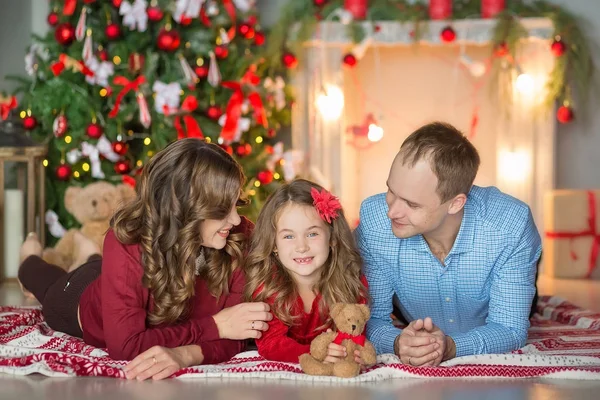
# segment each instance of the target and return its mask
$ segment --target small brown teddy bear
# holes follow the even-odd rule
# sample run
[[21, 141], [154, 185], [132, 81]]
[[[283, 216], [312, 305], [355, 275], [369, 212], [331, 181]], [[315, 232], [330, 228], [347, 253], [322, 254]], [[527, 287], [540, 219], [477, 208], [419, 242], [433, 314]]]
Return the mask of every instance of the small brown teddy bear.
[[[332, 376], [349, 378], [357, 376], [360, 372], [360, 365], [355, 362], [354, 355], [355, 350], [359, 349], [361, 358], [366, 364], [371, 365], [376, 363], [376, 351], [374, 347], [362, 333], [370, 316], [368, 305], [337, 303], [332, 306], [330, 314], [339, 332], [325, 332], [316, 337], [311, 343], [310, 354], [304, 354], [300, 356], [299, 361], [303, 371], [309, 375]], [[346, 347], [347, 356], [344, 360], [334, 363], [324, 363], [328, 350], [328, 346], [332, 342]]]
[[69, 229], [53, 248], [46, 248], [43, 253], [43, 259], [68, 271], [75, 268], [77, 249], [75, 248], [77, 241], [73, 238], [78, 231], [98, 246], [99, 251], [102, 251], [104, 237], [109, 227], [110, 219], [119, 206], [135, 198], [135, 189], [128, 185], [122, 184], [116, 186], [106, 182], [100, 181], [82, 187], [70, 186], [65, 193], [64, 203], [66, 208], [77, 220], [81, 225], [81, 229]]

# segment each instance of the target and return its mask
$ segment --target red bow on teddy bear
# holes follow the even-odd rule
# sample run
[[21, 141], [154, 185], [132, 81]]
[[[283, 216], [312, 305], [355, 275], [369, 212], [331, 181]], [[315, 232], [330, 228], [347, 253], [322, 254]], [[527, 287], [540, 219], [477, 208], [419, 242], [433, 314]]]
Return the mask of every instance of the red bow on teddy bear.
[[365, 335], [353, 335], [343, 332], [338, 332], [338, 334], [337, 335], [333, 341], [333, 343], [340, 345], [341, 345], [342, 341], [346, 339], [348, 339], [361, 346], [364, 346], [366, 338]]

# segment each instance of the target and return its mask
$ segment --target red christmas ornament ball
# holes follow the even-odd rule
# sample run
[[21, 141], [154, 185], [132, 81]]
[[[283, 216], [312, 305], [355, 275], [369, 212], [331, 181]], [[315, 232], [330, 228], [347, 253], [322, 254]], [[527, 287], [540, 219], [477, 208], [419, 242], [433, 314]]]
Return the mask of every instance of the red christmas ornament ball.
[[233, 150], [232, 146], [223, 144], [224, 145], [220, 145], [221, 148], [226, 151], [229, 155], [233, 155]]
[[199, 79], [200, 78], [206, 78], [208, 75], [208, 68], [205, 66], [199, 66], [195, 68], [195, 72]]
[[448, 26], [444, 28], [443, 28], [440, 35], [442, 41], [448, 43], [453, 42], [456, 38], [456, 33], [452, 27]]
[[223, 113], [222, 109], [219, 106], [213, 105], [207, 109], [206, 114], [210, 119], [217, 120], [220, 118]]
[[37, 125], [37, 119], [33, 116], [28, 116], [23, 119], [23, 125], [24, 129], [29, 130], [33, 130]]
[[349, 67], [353, 67], [357, 64], [357, 60], [353, 53], [347, 53], [343, 58], [343, 64]]
[[110, 40], [114, 40], [120, 37], [121, 33], [121, 31], [119, 25], [114, 23], [110, 23], [105, 29], [105, 31], [106, 37]]
[[104, 49], [99, 51], [98, 52], [98, 57], [103, 61], [107, 61], [108, 59], [108, 54], [106, 50]]
[[220, 59], [223, 59], [227, 57], [229, 51], [227, 46], [223, 45], [219, 45], [215, 47], [214, 52], [216, 57]]
[[164, 13], [160, 8], [156, 6], [152, 6], [147, 9], [147, 15], [149, 20], [154, 22], [158, 22], [159, 21], [163, 18], [164, 14]]
[[55, 173], [57, 179], [63, 181], [68, 181], [71, 176], [72, 171], [70, 166], [66, 164], [61, 164], [56, 168]]
[[120, 8], [122, 1], [123, 0], [112, 0], [112, 3], [114, 7]]
[[121, 174], [126, 174], [130, 172], [131, 170], [131, 166], [129, 160], [119, 160], [121, 161], [117, 161], [114, 165], [114, 169], [116, 173]]
[[103, 130], [102, 126], [96, 123], [90, 123], [86, 129], [86, 133], [89, 137], [94, 139], [98, 139], [102, 136], [103, 132]]
[[241, 25], [240, 23], [238, 30], [241, 36], [242, 36], [247, 39], [252, 39], [255, 35], [255, 31], [253, 27], [248, 23], [242, 23]]
[[273, 180], [273, 174], [274, 173], [269, 170], [264, 170], [262, 171], [261, 171], [257, 174], [257, 178], [261, 184], [266, 185], [272, 182]]
[[270, 138], [274, 138], [276, 135], [277, 134], [275, 129], [271, 128], [269, 128], [266, 133], [267, 137]]
[[57, 13], [56, 12], [52, 12], [48, 15], [47, 20], [48, 24], [51, 26], [55, 26], [57, 25], [59, 21], [59, 17]]
[[265, 152], [270, 155], [271, 155], [274, 153], [274, 149], [273, 146], [269, 145], [266, 145], [265, 148]]
[[239, 157], [244, 157], [252, 153], [252, 146], [248, 143], [244, 143], [246, 144], [241, 144], [237, 147], [236, 152]]
[[282, 62], [285, 67], [289, 69], [295, 68], [296, 67], [298, 63], [298, 59], [297, 58], [293, 53], [289, 52], [285, 52], [282, 56]]
[[53, 126], [53, 133], [55, 137], [59, 138], [63, 136], [66, 132], [68, 127], [68, 122], [67, 118], [63, 115], [62, 114], [58, 116], [54, 119]]
[[564, 105], [560, 107], [559, 107], [556, 114], [557, 120], [562, 124], [566, 124], [570, 122], [574, 119], [574, 113], [573, 109], [569, 106]]
[[559, 40], [555, 40], [551, 45], [551, 51], [555, 57], [559, 57], [563, 55], [566, 51], [567, 48], [565, 43], [563, 41]]
[[262, 46], [265, 42], [266, 40], [265, 34], [263, 32], [257, 31], [256, 30], [254, 37], [254, 44], [258, 46]]
[[318, 7], [320, 7], [326, 4], [327, 2], [327, 0], [313, 0], [314, 5]]
[[180, 46], [181, 40], [179, 33], [173, 29], [168, 31], [162, 28], [158, 35], [157, 40], [157, 47], [161, 50], [171, 52], [176, 50]]
[[112, 148], [115, 153], [122, 156], [126, 154], [128, 150], [128, 145], [126, 142], [118, 141], [113, 143], [112, 144]]
[[56, 28], [55, 33], [55, 38], [58, 43], [62, 45], [67, 46], [71, 44], [75, 38], [75, 30], [69, 22], [59, 24]]

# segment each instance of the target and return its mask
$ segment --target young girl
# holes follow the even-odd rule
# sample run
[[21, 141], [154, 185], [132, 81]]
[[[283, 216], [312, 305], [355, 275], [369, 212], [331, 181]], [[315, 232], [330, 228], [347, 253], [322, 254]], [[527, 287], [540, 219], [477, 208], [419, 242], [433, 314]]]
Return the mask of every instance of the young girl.
[[[366, 281], [361, 272], [361, 259], [352, 234], [337, 198], [315, 183], [300, 179], [280, 188], [267, 200], [258, 218], [246, 264], [247, 282], [245, 298], [268, 303], [275, 318], [268, 323], [268, 329], [256, 342], [260, 354], [267, 359], [297, 363], [300, 355], [310, 352], [310, 342], [321, 333], [333, 327], [328, 311], [335, 302], [366, 304], [367, 296]], [[331, 343], [326, 361], [335, 362], [346, 355], [344, 347]], [[355, 354], [358, 362], [361, 356]]]
[[173, 143], [153, 157], [143, 170], [136, 200], [115, 213], [104, 243], [103, 258], [97, 257], [69, 273], [40, 259], [42, 249], [35, 237], [28, 237], [22, 248], [23, 261], [19, 273], [20, 282], [42, 303], [42, 311], [50, 328], [83, 338], [86, 343], [98, 347], [107, 347], [111, 358], [133, 360], [125, 369], [129, 379], [165, 378], [181, 368], [202, 363], [218, 363], [229, 359], [244, 348], [244, 339], [259, 337], [265, 325], [257, 323], [271, 318], [266, 304], [241, 303], [245, 278], [239, 266], [253, 224], [237, 214], [237, 206], [243, 203], [241, 199], [244, 176], [239, 165], [219, 146], [196, 139], [184, 139]]

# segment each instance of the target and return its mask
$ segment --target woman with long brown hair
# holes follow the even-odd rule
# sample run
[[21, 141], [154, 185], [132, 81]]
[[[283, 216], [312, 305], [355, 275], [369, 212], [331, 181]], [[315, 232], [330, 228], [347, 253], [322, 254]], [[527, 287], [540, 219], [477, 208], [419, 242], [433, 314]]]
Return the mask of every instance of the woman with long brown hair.
[[105, 239], [102, 258], [94, 258], [70, 274], [41, 260], [41, 248], [31, 237], [24, 243], [19, 278], [24, 288], [32, 292], [40, 302], [47, 322], [51, 328], [82, 338], [87, 344], [106, 348], [113, 359], [133, 360], [125, 369], [128, 379], [162, 379], [186, 366], [225, 361], [244, 349], [244, 339], [259, 337], [271, 318], [268, 305], [261, 303], [241, 303], [245, 279], [240, 266], [252, 225], [250, 221], [238, 215], [237, 207], [245, 203], [241, 192], [245, 177], [238, 163], [218, 146], [195, 139], [184, 139], [173, 143], [153, 157], [143, 170], [136, 199], [116, 212]]

